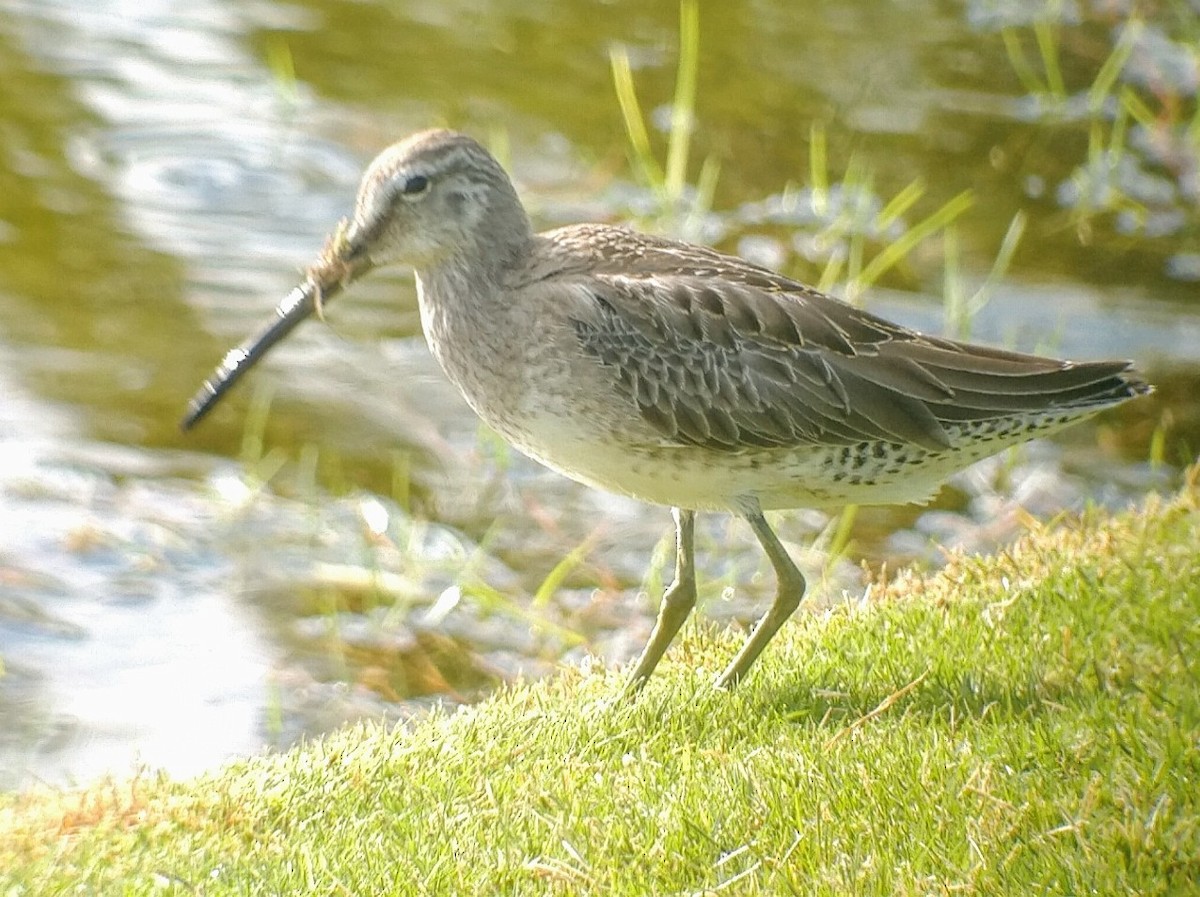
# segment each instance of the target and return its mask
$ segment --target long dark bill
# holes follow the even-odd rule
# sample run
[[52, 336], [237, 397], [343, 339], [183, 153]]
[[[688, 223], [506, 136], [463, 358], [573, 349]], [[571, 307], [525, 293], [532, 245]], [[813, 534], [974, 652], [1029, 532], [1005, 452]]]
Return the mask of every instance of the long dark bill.
[[277, 307], [273, 318], [255, 334], [227, 353], [213, 372], [189, 401], [187, 411], [180, 424], [185, 432], [197, 424], [258, 360], [297, 326], [369, 267], [365, 260], [357, 258], [350, 244], [345, 238], [344, 222], [329, 240], [319, 262], [309, 270], [305, 281], [291, 290]]

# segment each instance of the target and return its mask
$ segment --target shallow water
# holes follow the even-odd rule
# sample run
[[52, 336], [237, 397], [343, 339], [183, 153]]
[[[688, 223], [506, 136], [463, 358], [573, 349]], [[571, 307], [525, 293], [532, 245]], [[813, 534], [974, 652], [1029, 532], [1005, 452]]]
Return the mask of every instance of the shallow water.
[[[79, 780], [143, 762], [185, 774], [364, 715], [404, 718], [439, 700], [469, 700], [515, 675], [535, 676], [594, 651], [614, 663], [629, 658], [648, 631], [671, 538], [667, 512], [587, 491], [511, 455], [480, 429], [422, 347], [409, 275], [375, 276], [290, 340], [193, 435], [176, 430], [185, 401], [225, 350], [268, 314], [350, 205], [361, 166], [383, 145], [417, 128], [446, 123], [485, 138], [506, 156], [538, 224], [625, 219], [654, 204], [630, 174], [606, 53], [615, 42], [627, 46], [651, 121], [665, 121], [674, 78], [677, 8], [673, 3], [487, 3], [200, 2], [192, 4], [13, 0], [0, 13], [0, 788]], [[1017, 504], [1045, 517], [1093, 498], [1116, 506], [1171, 482], [1172, 470], [1200, 445], [1200, 306], [1197, 302], [1197, 174], [1163, 134], [1131, 132], [1129, 161], [1106, 174], [1139, 201], [1081, 225], [1071, 217], [1083, 199], [1103, 195], [1077, 101], [1046, 109], [1014, 76], [985, 4], [764, 2], [704, 6], [695, 165], [710, 155], [722, 164], [712, 214], [698, 218], [701, 236], [816, 281], [829, 257], [794, 198], [809, 177], [811, 122], [824, 123], [834, 181], [854, 157], [884, 198], [920, 178], [924, 214], [968, 187], [976, 204], [956, 225], [965, 282], [981, 282], [1017, 209], [1030, 221], [1014, 264], [972, 326], [979, 339], [1085, 357], [1135, 357], [1160, 388], [1156, 398], [957, 478], [932, 509], [860, 510], [851, 555], [833, 564], [808, 545], [829, 527], [827, 517], [797, 511], [780, 528], [827, 601], [862, 588], [856, 558], [937, 560], [947, 544], [989, 549], [1021, 529]], [[746, 529], [723, 519], [704, 517], [700, 534], [706, 612], [718, 620], [750, 621], [772, 583]], [[941, 330], [941, 259], [936, 242], [923, 246], [867, 298], [875, 310], [923, 329]], [[1195, 110], [1195, 75], [1166, 32], [1150, 27], [1129, 71]], [[1092, 20], [1063, 32], [1064, 75], [1073, 98], [1083, 94], [1108, 50], [1111, 23]], [[1145, 464], [1154, 431], [1167, 420], [1166, 466]], [[542, 587], [552, 569], [579, 548], [557, 588]]]

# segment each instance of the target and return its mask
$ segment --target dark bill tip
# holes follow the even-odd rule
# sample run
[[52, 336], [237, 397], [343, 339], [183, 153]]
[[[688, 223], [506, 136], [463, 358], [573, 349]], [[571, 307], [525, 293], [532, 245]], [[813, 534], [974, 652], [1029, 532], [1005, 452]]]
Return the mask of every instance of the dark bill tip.
[[367, 243], [348, 220], [343, 220], [328, 239], [316, 264], [309, 270], [305, 281], [293, 289], [276, 308], [275, 316], [254, 335], [227, 353], [215, 370], [191, 399], [180, 425], [182, 430], [188, 431], [207, 415], [212, 408], [241, 378], [251, 367], [300, 323], [340, 291], [346, 285], [370, 269], [371, 263], [366, 251]]
[[255, 363], [316, 309], [318, 286], [310, 279], [293, 289], [277, 307], [275, 317], [256, 333], [237, 347], [227, 352], [219, 365], [189, 401], [187, 411], [180, 424], [182, 430], [187, 431], [200, 421]]

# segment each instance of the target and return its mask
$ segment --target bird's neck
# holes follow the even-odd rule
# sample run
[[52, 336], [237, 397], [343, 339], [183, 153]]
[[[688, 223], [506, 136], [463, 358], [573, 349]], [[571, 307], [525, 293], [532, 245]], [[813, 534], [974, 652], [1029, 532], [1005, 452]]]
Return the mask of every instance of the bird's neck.
[[484, 303], [512, 286], [526, 266], [533, 246], [534, 237], [531, 231], [514, 230], [485, 234], [486, 245], [468, 245], [447, 256], [416, 270], [418, 281], [440, 301], [448, 302], [461, 301]]

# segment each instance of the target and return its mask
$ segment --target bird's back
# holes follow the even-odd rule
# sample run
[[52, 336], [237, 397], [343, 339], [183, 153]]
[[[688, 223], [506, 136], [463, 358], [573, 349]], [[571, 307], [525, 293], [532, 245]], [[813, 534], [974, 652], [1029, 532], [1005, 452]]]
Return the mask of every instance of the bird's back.
[[591, 295], [591, 307], [574, 321], [581, 350], [612, 370], [615, 389], [624, 390], [667, 435], [714, 449], [891, 438], [935, 449], [952, 447], [954, 431], [1002, 419], [1091, 413], [1149, 390], [1127, 361], [1072, 362], [928, 336], [885, 320], [769, 270], [711, 250], [611, 227], [585, 224], [544, 234], [559, 262], [552, 278]]

